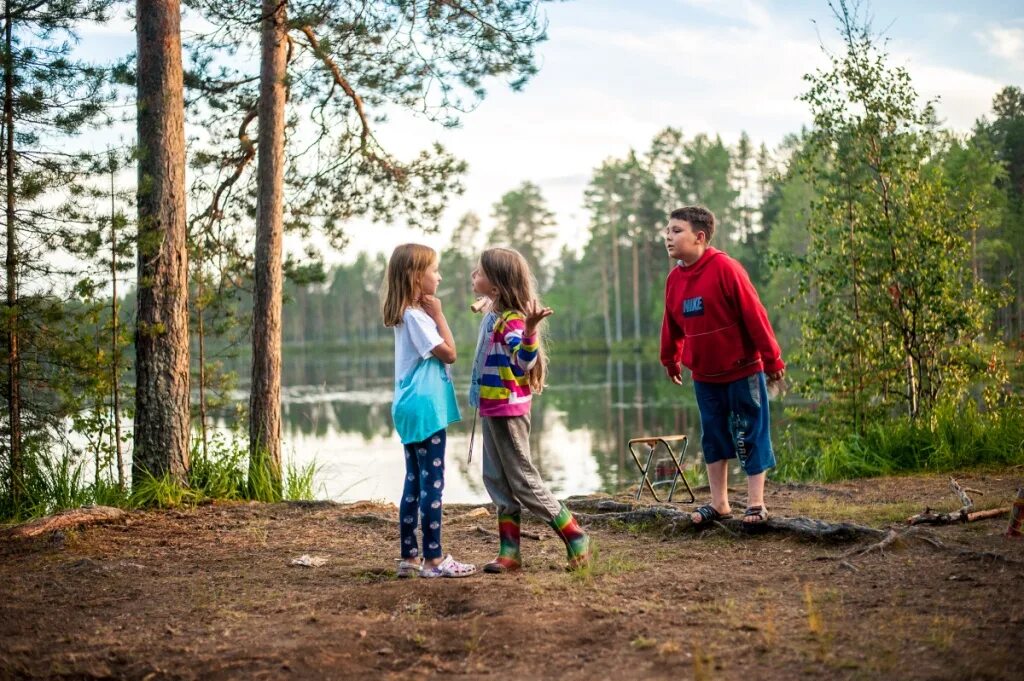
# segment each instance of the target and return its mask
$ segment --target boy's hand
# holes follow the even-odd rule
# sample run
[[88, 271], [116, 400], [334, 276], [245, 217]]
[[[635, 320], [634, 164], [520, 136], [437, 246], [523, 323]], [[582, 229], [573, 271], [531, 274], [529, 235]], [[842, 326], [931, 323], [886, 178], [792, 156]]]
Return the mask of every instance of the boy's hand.
[[443, 317], [442, 306], [440, 299], [432, 295], [424, 295], [420, 300], [420, 305], [425, 313], [427, 313], [432, 319], [437, 320]]
[[525, 330], [524, 335], [528, 337], [535, 334], [537, 325], [544, 319], [553, 314], [553, 310], [549, 307], [542, 307], [537, 300], [531, 300], [524, 311], [525, 321]]
[[774, 382], [779, 381], [783, 379], [785, 375], [785, 369], [781, 369], [778, 371], [767, 374], [767, 380], [770, 382]]
[[682, 385], [681, 372], [679, 371], [678, 366], [674, 368], [676, 373], [673, 373], [673, 367], [666, 367], [666, 372], [670, 380], [677, 385]]

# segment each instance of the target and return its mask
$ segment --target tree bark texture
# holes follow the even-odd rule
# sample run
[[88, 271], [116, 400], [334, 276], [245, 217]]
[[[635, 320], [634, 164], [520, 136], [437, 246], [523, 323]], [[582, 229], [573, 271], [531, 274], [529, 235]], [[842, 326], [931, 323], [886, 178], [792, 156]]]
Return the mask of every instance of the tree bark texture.
[[4, 536], [14, 539], [19, 539], [35, 537], [45, 533], [88, 525], [122, 520], [128, 513], [118, 508], [103, 506], [93, 506], [66, 510], [53, 515], [40, 518], [18, 525], [4, 532]]
[[137, 0], [138, 88], [138, 292], [135, 337], [136, 359], [136, 407], [134, 431], [133, 483], [140, 483], [144, 471], [158, 477], [168, 473], [183, 480], [189, 465], [189, 358], [185, 183], [185, 154], [180, 0]]
[[263, 0], [260, 93], [258, 115], [257, 225], [255, 259], [255, 280], [252, 339], [253, 343], [250, 406], [250, 464], [252, 473], [267, 473], [279, 488], [281, 473], [281, 409], [280, 405], [281, 375], [282, 260], [284, 151], [287, 51], [287, 3], [282, 0]]
[[9, 440], [8, 445], [10, 489], [15, 508], [20, 506], [23, 494], [24, 478], [24, 467], [21, 448], [20, 369], [18, 326], [18, 302], [15, 176], [14, 109], [13, 20], [10, 3], [5, 3], [4, 20], [4, 39], [5, 53], [4, 76], [4, 138], [6, 203], [5, 208], [6, 230], [6, 288], [7, 318], [6, 323], [7, 363], [4, 389], [7, 406]]

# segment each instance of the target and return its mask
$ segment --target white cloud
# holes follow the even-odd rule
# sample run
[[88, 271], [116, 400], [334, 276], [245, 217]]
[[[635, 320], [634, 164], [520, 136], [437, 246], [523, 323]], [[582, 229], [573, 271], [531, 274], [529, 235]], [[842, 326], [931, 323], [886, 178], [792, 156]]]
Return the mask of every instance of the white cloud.
[[765, 28], [771, 26], [774, 22], [771, 13], [764, 4], [753, 0], [734, 0], [727, 2], [720, 0], [676, 0], [679, 4], [701, 10], [722, 18], [745, 23], [756, 27]]
[[986, 114], [994, 95], [1005, 85], [996, 79], [955, 68], [924, 64], [918, 65], [910, 64], [907, 68], [913, 80], [915, 88], [923, 101], [937, 97], [936, 109], [940, 119], [944, 125], [961, 132], [969, 130], [977, 119]]
[[975, 34], [986, 47], [989, 53], [1006, 60], [1018, 67], [1024, 67], [1024, 28], [992, 26], [983, 31]]

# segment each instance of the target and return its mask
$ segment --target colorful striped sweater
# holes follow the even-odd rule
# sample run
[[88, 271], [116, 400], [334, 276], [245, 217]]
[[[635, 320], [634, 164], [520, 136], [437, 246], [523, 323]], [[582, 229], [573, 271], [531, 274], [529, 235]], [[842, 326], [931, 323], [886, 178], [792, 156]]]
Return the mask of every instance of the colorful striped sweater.
[[525, 318], [517, 312], [507, 311], [496, 318], [491, 329], [489, 323], [482, 323], [473, 370], [474, 385], [471, 391], [471, 399], [479, 391], [479, 401], [480, 415], [486, 417], [507, 417], [528, 414], [531, 406], [532, 396], [527, 373], [538, 360], [539, 345], [537, 336], [524, 337]]

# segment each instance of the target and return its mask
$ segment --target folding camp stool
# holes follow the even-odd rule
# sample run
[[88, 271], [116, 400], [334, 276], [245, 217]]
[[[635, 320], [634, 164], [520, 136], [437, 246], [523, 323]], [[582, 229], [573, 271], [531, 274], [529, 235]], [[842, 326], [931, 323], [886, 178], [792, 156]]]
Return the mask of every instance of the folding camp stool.
[[[694, 494], [683, 474], [682, 461], [688, 442], [686, 435], [670, 435], [668, 436], [655, 436], [632, 438], [628, 443], [629, 450], [642, 476], [635, 499], [639, 500], [646, 486], [650, 490], [656, 501], [662, 502], [654, 486], [672, 484], [666, 501], [670, 503], [692, 503], [696, 501]], [[660, 443], [664, 445], [673, 463], [675, 469], [670, 484], [668, 480], [651, 482], [649, 475], [649, 470], [654, 459], [654, 453]], [[689, 501], [674, 501], [673, 497], [677, 484], [681, 480], [690, 497]], [[649, 448], [644, 463], [635, 448], [641, 445]], [[678, 456], [670, 443], [682, 443]]]

